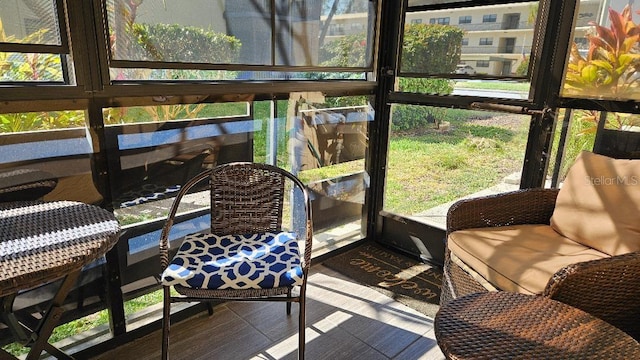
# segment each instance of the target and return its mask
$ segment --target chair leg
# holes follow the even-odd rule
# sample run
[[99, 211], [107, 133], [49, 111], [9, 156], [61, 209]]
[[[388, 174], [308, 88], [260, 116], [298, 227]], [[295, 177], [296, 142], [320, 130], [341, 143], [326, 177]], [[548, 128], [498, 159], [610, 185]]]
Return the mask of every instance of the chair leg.
[[306, 340], [305, 340], [306, 322], [305, 316], [306, 310], [306, 299], [304, 286], [300, 289], [299, 308], [299, 334], [298, 357], [299, 360], [304, 360], [305, 354], [305, 348]]
[[63, 305], [65, 299], [80, 275], [80, 269], [66, 276], [50, 303], [48, 309], [40, 320], [36, 328], [30, 336], [33, 342], [28, 344], [31, 348], [26, 357], [27, 360], [32, 360], [39, 359], [42, 352], [48, 348], [54, 353], [52, 355], [62, 359], [66, 358], [71, 360], [70, 356], [57, 349], [52, 351], [53, 345], [48, 345], [48, 340], [55, 327], [56, 327], [64, 311]]
[[[292, 303], [291, 301], [287, 301], [286, 304], [286, 314], [289, 315], [291, 314]], [[291, 299], [292, 292], [292, 288], [289, 288], [287, 295], [288, 298]]]
[[164, 285], [163, 290], [163, 304], [162, 335], [162, 360], [168, 360], [169, 341], [170, 321], [170, 307], [171, 303], [170, 294], [170, 287]]

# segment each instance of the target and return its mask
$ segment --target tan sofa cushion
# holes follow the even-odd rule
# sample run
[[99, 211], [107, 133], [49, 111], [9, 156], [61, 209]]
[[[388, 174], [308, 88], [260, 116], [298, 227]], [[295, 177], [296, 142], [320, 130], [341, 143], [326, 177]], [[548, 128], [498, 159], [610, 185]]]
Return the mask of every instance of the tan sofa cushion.
[[619, 160], [585, 151], [581, 153], [571, 167], [559, 192], [555, 208], [551, 220], [551, 226], [559, 233], [573, 240], [611, 255], [617, 255], [640, 250], [640, 160]]
[[461, 260], [501, 290], [531, 294], [541, 294], [553, 274], [565, 266], [579, 262], [609, 257], [608, 255], [587, 247], [564, 237], [557, 233], [549, 225], [517, 225], [511, 226], [470, 229], [455, 231], [448, 236], [448, 248]]

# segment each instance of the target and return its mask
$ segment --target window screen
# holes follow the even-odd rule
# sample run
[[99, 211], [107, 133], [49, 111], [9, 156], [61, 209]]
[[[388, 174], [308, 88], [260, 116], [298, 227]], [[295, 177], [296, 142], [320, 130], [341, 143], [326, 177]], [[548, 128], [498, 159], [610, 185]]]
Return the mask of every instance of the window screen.
[[[107, 0], [106, 5], [112, 68], [196, 69], [201, 70], [228, 70], [217, 74], [195, 73], [182, 74], [175, 71], [170, 74], [155, 72], [143, 76], [148, 80], [161, 79], [227, 79], [296, 78], [301, 75], [292, 72], [293, 68], [313, 69], [338, 68], [346, 71], [369, 70], [372, 64], [375, 11], [373, 2], [366, 0], [335, 1], [331, 0], [296, 1], [292, 0], [204, 0], [200, 1], [154, 0], [137, 1]], [[122, 70], [111, 75], [116, 80], [141, 77]], [[253, 73], [264, 69], [282, 71], [280, 75]]]
[[21, 82], [65, 82], [69, 78], [64, 65], [69, 54], [66, 35], [63, 30], [65, 26], [61, 0], [15, 0], [13, 1], [0, 1], [0, 83]]

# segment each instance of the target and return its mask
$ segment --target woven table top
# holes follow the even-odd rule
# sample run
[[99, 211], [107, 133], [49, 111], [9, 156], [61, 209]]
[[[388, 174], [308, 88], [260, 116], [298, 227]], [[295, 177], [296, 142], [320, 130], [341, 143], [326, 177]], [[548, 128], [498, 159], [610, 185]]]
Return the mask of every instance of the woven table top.
[[640, 344], [621, 330], [580, 310], [554, 300], [542, 297], [506, 292], [484, 292], [461, 297], [442, 306], [435, 318], [435, 331], [438, 344], [448, 359], [640, 359]]
[[5, 172], [0, 172], [0, 202], [6, 202], [28, 200], [36, 200], [50, 192], [58, 185], [58, 179], [53, 175], [43, 171], [32, 169], [18, 169]]
[[0, 296], [16, 293], [21, 290], [29, 289], [60, 278], [103, 256], [118, 240], [120, 226], [112, 213], [96, 206], [70, 201], [41, 202], [37, 201], [0, 203]]

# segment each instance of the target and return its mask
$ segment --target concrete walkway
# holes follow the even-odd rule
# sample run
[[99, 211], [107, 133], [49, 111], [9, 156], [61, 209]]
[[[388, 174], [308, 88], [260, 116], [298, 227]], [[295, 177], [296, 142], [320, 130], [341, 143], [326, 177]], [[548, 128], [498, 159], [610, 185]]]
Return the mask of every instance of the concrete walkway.
[[424, 223], [439, 229], [446, 230], [446, 216], [449, 209], [453, 204], [459, 200], [464, 199], [492, 195], [505, 192], [518, 190], [521, 174], [518, 171], [504, 178], [502, 182], [489, 188], [470, 194], [462, 198], [454, 200], [449, 202], [427, 210], [409, 217], [416, 221]]

